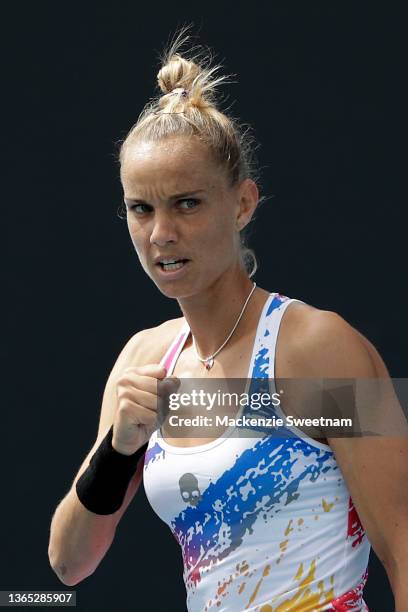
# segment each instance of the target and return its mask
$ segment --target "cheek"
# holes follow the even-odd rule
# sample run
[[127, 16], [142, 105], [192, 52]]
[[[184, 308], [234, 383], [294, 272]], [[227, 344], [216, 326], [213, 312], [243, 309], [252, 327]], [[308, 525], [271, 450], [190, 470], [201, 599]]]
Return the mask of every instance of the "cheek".
[[208, 238], [212, 238], [214, 242], [219, 241], [220, 235], [222, 238], [222, 243], [226, 242], [230, 242], [230, 238], [232, 238], [234, 232], [233, 219], [228, 215], [219, 215], [213, 214], [210, 221], [205, 229], [207, 234], [208, 234]]
[[137, 224], [128, 220], [128, 229], [131, 240], [135, 248], [139, 255], [143, 255], [143, 251], [145, 250], [146, 240], [148, 243], [148, 238], [146, 232]]
[[229, 223], [225, 223], [216, 225], [207, 232], [201, 244], [202, 250], [205, 252], [207, 261], [215, 263], [218, 268], [220, 262], [228, 263], [233, 261], [236, 256], [237, 246], [234, 242], [234, 236], [233, 231]]
[[148, 239], [144, 233], [140, 231], [135, 231], [131, 228], [129, 228], [130, 238], [137, 255], [140, 264], [144, 270], [148, 273], [147, 265], [146, 260], [146, 254], [149, 247], [149, 243]]
[[208, 237], [209, 241], [213, 244], [213, 248], [218, 251], [223, 251], [231, 249], [234, 243], [234, 230], [231, 218], [218, 218], [212, 225], [211, 229], [208, 233]]

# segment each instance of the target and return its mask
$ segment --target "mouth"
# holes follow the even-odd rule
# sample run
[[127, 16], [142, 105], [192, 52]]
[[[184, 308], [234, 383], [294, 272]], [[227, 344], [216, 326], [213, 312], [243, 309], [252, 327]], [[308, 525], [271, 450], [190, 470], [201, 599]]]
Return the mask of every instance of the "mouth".
[[173, 262], [164, 264], [160, 261], [155, 264], [159, 270], [159, 276], [163, 279], [170, 280], [174, 280], [179, 278], [185, 275], [188, 271], [191, 263], [191, 259], [178, 259]]
[[188, 259], [178, 259], [176, 260], [168, 260], [170, 261], [163, 260], [167, 263], [159, 262], [156, 264], [163, 272], [168, 273], [174, 272], [183, 268], [190, 260]]

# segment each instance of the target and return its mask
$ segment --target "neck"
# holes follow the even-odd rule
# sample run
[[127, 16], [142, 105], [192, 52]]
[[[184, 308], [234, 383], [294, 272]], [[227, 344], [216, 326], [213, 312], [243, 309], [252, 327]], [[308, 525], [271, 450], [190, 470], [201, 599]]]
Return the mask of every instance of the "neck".
[[[194, 337], [196, 348], [201, 357], [205, 358], [217, 351], [232, 330], [253, 287], [253, 282], [245, 273], [227, 278], [222, 277], [204, 291], [193, 296], [179, 300], [180, 307]], [[257, 304], [264, 300], [263, 294], [267, 293], [256, 286], [236, 329], [226, 346], [236, 342], [246, 331], [252, 320], [251, 313], [258, 311]]]

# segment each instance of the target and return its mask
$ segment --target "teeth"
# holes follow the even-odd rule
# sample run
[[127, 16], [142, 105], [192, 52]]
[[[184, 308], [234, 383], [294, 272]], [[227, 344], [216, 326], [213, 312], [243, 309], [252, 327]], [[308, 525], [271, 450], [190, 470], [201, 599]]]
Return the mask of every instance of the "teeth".
[[183, 262], [179, 261], [181, 262], [175, 263], [163, 264], [163, 269], [167, 271], [175, 270], [179, 269], [184, 266], [184, 262]]
[[166, 260], [161, 260], [161, 262], [159, 263], [166, 264], [175, 263], [180, 260], [168, 259], [169, 260], [165, 259]]

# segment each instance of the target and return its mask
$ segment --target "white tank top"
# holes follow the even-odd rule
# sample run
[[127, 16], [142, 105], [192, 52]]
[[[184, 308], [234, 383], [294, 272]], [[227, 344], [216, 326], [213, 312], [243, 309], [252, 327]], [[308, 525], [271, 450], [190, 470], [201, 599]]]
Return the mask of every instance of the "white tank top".
[[[169, 527], [180, 546], [183, 559], [187, 609], [191, 612], [221, 611], [236, 612], [245, 610], [268, 612], [331, 610], [342, 611], [368, 611], [362, 595], [366, 580], [370, 545], [330, 446], [316, 441], [293, 426], [283, 429], [290, 435], [277, 437], [268, 432], [254, 437], [238, 437], [231, 426], [222, 436], [211, 442], [192, 447], [176, 447], [165, 442], [158, 429], [151, 435], [145, 455], [143, 480], [147, 497], [154, 511]], [[272, 292], [266, 301], [259, 320], [247, 379], [265, 379], [271, 394], [275, 392], [274, 367], [276, 343], [281, 319], [286, 309], [294, 300]], [[186, 322], [161, 361], [171, 374], [190, 331]], [[269, 406], [276, 416], [285, 418], [279, 406]]]

